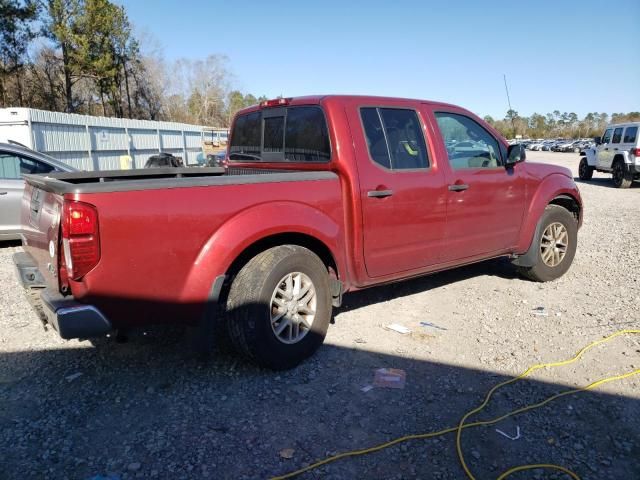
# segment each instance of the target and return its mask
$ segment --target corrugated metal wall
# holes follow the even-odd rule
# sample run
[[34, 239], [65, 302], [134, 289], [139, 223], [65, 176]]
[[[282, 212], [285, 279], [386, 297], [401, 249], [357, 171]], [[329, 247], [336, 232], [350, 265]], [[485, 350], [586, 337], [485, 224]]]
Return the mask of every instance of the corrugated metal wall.
[[182, 157], [186, 164], [193, 165], [197, 163], [196, 159], [202, 151], [203, 127], [178, 123], [98, 117], [20, 108], [12, 109], [12, 121], [19, 122], [22, 118], [25, 128], [30, 128], [33, 148], [80, 169], [91, 170], [119, 169], [124, 166], [121, 162], [121, 156], [131, 156], [131, 168], [142, 168], [149, 157], [159, 152], [166, 152]]

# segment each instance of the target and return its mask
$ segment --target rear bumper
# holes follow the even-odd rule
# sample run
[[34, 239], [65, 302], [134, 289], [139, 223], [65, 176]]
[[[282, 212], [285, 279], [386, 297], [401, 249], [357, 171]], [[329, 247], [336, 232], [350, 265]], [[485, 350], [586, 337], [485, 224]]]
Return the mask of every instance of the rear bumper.
[[63, 339], [88, 338], [104, 335], [113, 329], [111, 322], [96, 307], [77, 302], [70, 296], [65, 297], [50, 288], [44, 288], [44, 280], [30, 256], [25, 253], [15, 253], [13, 258], [18, 278], [25, 289], [38, 291], [43, 320], [54, 328]]
[[43, 310], [48, 323], [57, 331], [61, 338], [65, 339], [84, 338], [89, 338], [103, 335], [112, 330], [112, 326], [109, 320], [95, 307], [76, 302], [72, 297], [63, 297], [56, 292], [52, 292], [48, 289], [44, 289], [40, 295], [43, 305]]

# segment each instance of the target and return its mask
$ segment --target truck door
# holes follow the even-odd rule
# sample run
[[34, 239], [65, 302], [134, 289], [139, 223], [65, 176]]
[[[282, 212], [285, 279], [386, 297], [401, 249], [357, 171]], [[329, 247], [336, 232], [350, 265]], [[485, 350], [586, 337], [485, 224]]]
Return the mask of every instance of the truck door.
[[364, 258], [367, 272], [370, 277], [380, 277], [418, 269], [439, 262], [442, 247], [446, 217], [446, 188], [443, 174], [432, 161], [432, 140], [425, 127], [426, 123], [420, 112], [401, 103], [397, 105], [359, 105], [355, 102], [346, 110], [353, 138], [359, 178], [362, 215]]
[[611, 141], [613, 130], [612, 128], [607, 128], [603, 136], [601, 142], [596, 148], [596, 161], [598, 169], [603, 169], [607, 170], [611, 169], [611, 165], [613, 157], [613, 152], [611, 144]]
[[434, 110], [434, 116], [442, 139], [437, 153], [450, 163], [447, 172], [448, 193], [447, 210], [446, 247], [443, 254], [443, 261], [454, 261], [476, 256], [490, 255], [516, 246], [522, 222], [526, 195], [524, 179], [521, 166], [517, 165], [508, 169], [504, 166], [504, 152], [499, 141], [486, 129], [466, 112], [444, 108]]

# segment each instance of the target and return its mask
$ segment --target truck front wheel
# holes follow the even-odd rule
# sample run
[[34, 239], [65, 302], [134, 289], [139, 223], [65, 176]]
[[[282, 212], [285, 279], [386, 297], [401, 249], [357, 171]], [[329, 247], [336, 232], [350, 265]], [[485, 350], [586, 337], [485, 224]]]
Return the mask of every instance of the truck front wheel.
[[533, 281], [544, 282], [555, 280], [564, 274], [570, 267], [576, 251], [577, 243], [577, 222], [572, 213], [559, 205], [548, 205], [541, 217], [537, 235], [532, 246], [536, 251], [535, 264], [530, 267], [519, 267], [520, 273]]
[[332, 302], [328, 271], [319, 257], [304, 247], [292, 245], [284, 245], [271, 248], [255, 256], [240, 270], [231, 285], [226, 306], [226, 322], [230, 340], [237, 351], [260, 365], [277, 370], [292, 368], [313, 354], [324, 341], [332, 313]]

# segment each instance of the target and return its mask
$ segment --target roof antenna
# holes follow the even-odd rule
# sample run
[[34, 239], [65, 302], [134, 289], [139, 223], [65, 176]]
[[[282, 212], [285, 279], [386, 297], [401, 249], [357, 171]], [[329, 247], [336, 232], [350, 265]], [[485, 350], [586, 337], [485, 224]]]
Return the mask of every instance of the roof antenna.
[[[506, 78], [506, 74], [503, 74], [504, 83], [508, 102], [509, 110], [511, 112], [513, 111], [511, 106], [508, 88]], [[516, 132], [515, 128], [513, 115], [510, 115], [511, 119], [512, 128], [514, 137], [515, 137]]]

